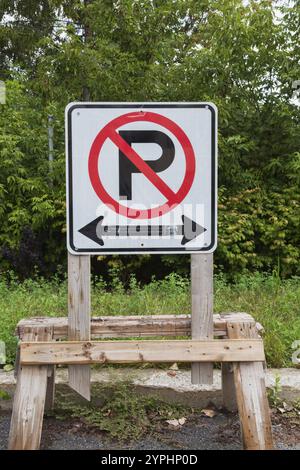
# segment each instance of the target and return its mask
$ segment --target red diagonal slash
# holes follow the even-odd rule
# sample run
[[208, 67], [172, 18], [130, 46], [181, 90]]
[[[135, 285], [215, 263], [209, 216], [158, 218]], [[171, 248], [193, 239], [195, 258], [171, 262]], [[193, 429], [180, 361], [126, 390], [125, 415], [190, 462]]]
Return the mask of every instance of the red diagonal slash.
[[157, 174], [139, 155], [114, 129], [110, 129], [108, 136], [112, 141], [123, 153], [149, 180], [165, 197], [167, 200], [176, 198], [176, 194], [172, 190]]

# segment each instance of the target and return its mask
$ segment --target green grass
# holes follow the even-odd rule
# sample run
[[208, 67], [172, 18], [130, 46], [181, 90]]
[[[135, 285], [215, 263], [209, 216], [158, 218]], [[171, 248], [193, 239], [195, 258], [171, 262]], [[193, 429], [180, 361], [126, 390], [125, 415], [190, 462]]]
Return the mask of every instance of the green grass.
[[[284, 281], [275, 276], [266, 276], [259, 273], [241, 277], [235, 284], [230, 284], [221, 276], [215, 277], [215, 312], [226, 312], [243, 311], [252, 314], [265, 328], [264, 340], [268, 365], [274, 367], [292, 366], [291, 359], [293, 341], [300, 339], [300, 277]], [[153, 280], [150, 284], [140, 287], [133, 277], [129, 288], [126, 292], [116, 277], [114, 281], [113, 289], [109, 291], [103, 281], [97, 282], [92, 289], [92, 315], [124, 315], [137, 314], [141, 315], [168, 314], [184, 314], [190, 312], [190, 304], [189, 281], [175, 274], [172, 274], [162, 281]], [[7, 349], [7, 360], [11, 363], [14, 359], [16, 343], [14, 336], [14, 329], [20, 319], [33, 316], [65, 316], [67, 311], [67, 298], [66, 283], [55, 279], [51, 281], [39, 280], [31, 280], [21, 283], [13, 281], [8, 288], [5, 282], [0, 280], [0, 340], [5, 341]]]

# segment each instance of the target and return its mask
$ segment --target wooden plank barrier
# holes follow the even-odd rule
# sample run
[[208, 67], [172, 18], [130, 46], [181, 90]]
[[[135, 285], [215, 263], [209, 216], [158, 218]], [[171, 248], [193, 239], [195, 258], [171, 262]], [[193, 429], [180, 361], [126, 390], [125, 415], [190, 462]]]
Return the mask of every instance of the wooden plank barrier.
[[125, 341], [69, 342], [22, 342], [20, 348], [20, 365], [67, 364], [76, 364], [117, 363], [121, 364], [147, 362], [153, 363], [170, 362], [191, 362], [195, 361], [202, 362], [261, 361], [265, 360], [263, 344], [261, 339], [250, 340], [246, 339], [236, 340], [183, 340], [173, 341], [169, 340], [153, 341]]
[[[91, 341], [64, 341], [68, 334], [68, 322], [66, 318], [38, 318], [22, 320], [18, 325], [17, 332], [21, 340], [17, 386], [14, 401], [9, 442], [9, 449], [38, 449], [41, 437], [43, 414], [48, 393], [51, 403], [53, 399], [53, 380], [49, 382], [49, 373], [56, 364], [65, 364], [71, 367], [89, 367], [93, 363], [189, 362], [203, 365], [214, 362], [220, 362], [228, 367], [227, 371], [223, 370], [223, 392], [225, 405], [233, 401], [232, 392], [236, 397], [241, 425], [244, 449], [269, 449], [273, 447], [270, 417], [264, 378], [264, 354], [263, 343], [258, 334], [261, 327], [250, 315], [243, 313], [232, 313], [228, 314], [214, 314], [213, 319], [213, 334], [215, 338], [199, 340], [189, 339], [166, 340], [148, 339], [152, 337], [167, 337], [190, 336], [192, 321], [189, 315], [110, 317], [91, 318]], [[147, 339], [124, 340], [133, 336]], [[103, 340], [107, 338], [120, 338], [120, 341]], [[99, 337], [103, 341], [94, 341]]]
[[[183, 315], [167, 314], [165, 315], [141, 316], [134, 315], [130, 316], [112, 316], [92, 317], [90, 326], [92, 339], [117, 338], [126, 338], [139, 337], [143, 338], [157, 336], [164, 337], [191, 336], [191, 315]], [[53, 340], [68, 338], [68, 321], [67, 317], [33, 317], [35, 318], [24, 319], [19, 322], [16, 329], [16, 336], [25, 341], [26, 332], [50, 325], [53, 330]], [[227, 322], [246, 322], [254, 326], [257, 330], [261, 330], [262, 326], [254, 321], [250, 314], [242, 312], [235, 313], [222, 313], [213, 315], [213, 337], [227, 337]]]

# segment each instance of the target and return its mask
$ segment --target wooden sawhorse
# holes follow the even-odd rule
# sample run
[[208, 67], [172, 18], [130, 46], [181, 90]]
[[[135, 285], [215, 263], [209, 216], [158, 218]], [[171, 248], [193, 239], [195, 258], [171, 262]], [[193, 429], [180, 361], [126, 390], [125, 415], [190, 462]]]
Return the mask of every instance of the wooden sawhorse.
[[[223, 399], [225, 407], [233, 411], [236, 403], [239, 412], [244, 449], [255, 450], [273, 449], [270, 415], [265, 384], [263, 343], [258, 333], [256, 323], [250, 315], [244, 313], [214, 314], [214, 340], [144, 340], [152, 336], [174, 337], [191, 335], [191, 319], [189, 315], [138, 316], [100, 317], [91, 319], [91, 341], [62, 341], [68, 335], [68, 318], [36, 318], [23, 320], [18, 324], [17, 331], [20, 340], [19, 363], [17, 377], [17, 385], [14, 400], [9, 440], [9, 449], [38, 449], [40, 445], [44, 410], [52, 407], [54, 398], [55, 364], [76, 365], [87, 365], [95, 363], [186, 362], [222, 362]], [[129, 338], [141, 336], [142, 340], [108, 341], [107, 338]], [[94, 341], [100, 338], [106, 341]]]

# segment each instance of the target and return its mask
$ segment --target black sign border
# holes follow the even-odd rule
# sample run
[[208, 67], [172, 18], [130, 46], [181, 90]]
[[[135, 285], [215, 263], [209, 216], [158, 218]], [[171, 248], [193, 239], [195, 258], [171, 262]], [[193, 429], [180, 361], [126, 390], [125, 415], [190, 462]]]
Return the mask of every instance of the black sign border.
[[[83, 253], [90, 254], [99, 254], [103, 253], [112, 254], [126, 254], [130, 253], [134, 254], [145, 253], [161, 254], [168, 253], [189, 254], [203, 252], [210, 252], [213, 248], [216, 249], [216, 244], [217, 240], [216, 233], [216, 199], [217, 195], [216, 180], [216, 113], [214, 107], [207, 103], [199, 104], [185, 103], [172, 103], [168, 104], [150, 103], [132, 103], [128, 104], [122, 103], [101, 104], [85, 103], [76, 103], [67, 110], [68, 164], [67, 174], [68, 184], [68, 224], [67, 237], [69, 237], [69, 247], [77, 254]], [[72, 112], [76, 109], [83, 109], [97, 108], [99, 109], [116, 108], [124, 109], [137, 108], [205, 108], [211, 110], [211, 126], [212, 130], [211, 143], [211, 185], [212, 189], [211, 200], [211, 226], [212, 240], [209, 246], [196, 249], [192, 249], [188, 247], [168, 248], [113, 248], [108, 249], [102, 248], [89, 249], [75, 248], [73, 240], [73, 196], [72, 142], [71, 138], [72, 134]]]

